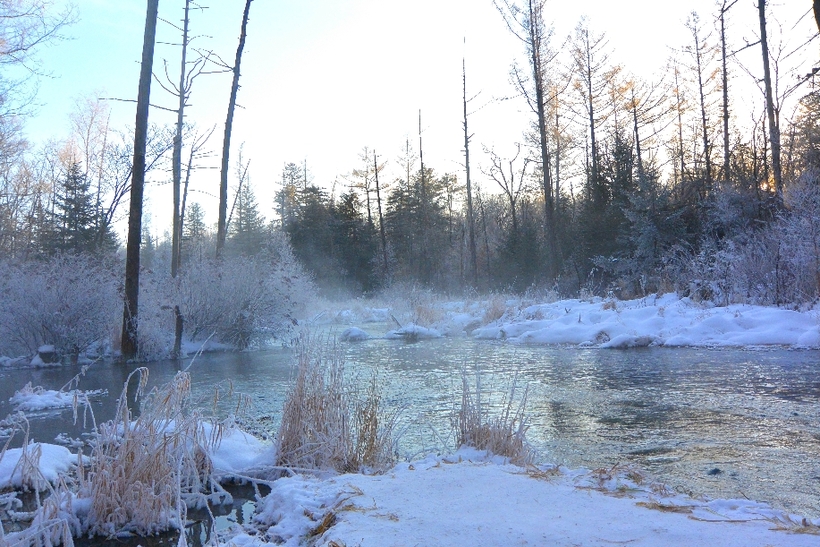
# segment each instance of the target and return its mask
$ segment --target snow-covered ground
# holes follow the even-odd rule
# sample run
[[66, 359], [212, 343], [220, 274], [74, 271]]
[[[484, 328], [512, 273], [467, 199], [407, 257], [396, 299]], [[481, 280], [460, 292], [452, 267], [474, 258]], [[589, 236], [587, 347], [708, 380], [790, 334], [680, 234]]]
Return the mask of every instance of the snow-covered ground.
[[[511, 545], [681, 547], [716, 545], [724, 547], [811, 547], [818, 545], [820, 519], [813, 521], [777, 512], [765, 504], [747, 500], [697, 500], [671, 491], [660, 484], [648, 483], [638, 469], [627, 467], [593, 470], [572, 470], [550, 466], [519, 467], [474, 449], [464, 448], [450, 456], [432, 456], [410, 463], [402, 463], [382, 475], [345, 474], [320, 477], [297, 475], [276, 480], [270, 493], [261, 500], [251, 520], [220, 532], [221, 546], [299, 545], [380, 547], [391, 546], [457, 546], [472, 545], [507, 546]], [[226, 435], [213, 457], [218, 471], [240, 474], [248, 466], [259, 468], [272, 453], [271, 446], [237, 430]], [[53, 481], [78, 461], [65, 447], [42, 444], [39, 468], [44, 478]], [[19, 485], [18, 452], [9, 450], [0, 465], [0, 485]]]
[[537, 467], [521, 468], [466, 448], [449, 457], [431, 457], [411, 463], [403, 463], [383, 475], [343, 475], [324, 480], [299, 476], [279, 480], [261, 505], [261, 510], [254, 518], [254, 525], [261, 528], [254, 542], [248, 535], [237, 538], [236, 544], [264, 544], [264, 540], [278, 540], [289, 546], [302, 545], [305, 537], [314, 533], [314, 545], [375, 547], [398, 546], [533, 545], [566, 546], [604, 546], [619, 545], [665, 547], [720, 546], [724, 547], [817, 546], [819, 537], [795, 531], [818, 531], [808, 522], [778, 514], [765, 505], [747, 500], [695, 500], [669, 492], [661, 485], [645, 484], [639, 473], [629, 469], [586, 471]]
[[627, 348], [653, 345], [674, 347], [685, 346], [715, 347], [722, 346], [764, 346], [773, 345], [800, 348], [820, 348], [820, 311], [793, 311], [785, 309], [741, 304], [719, 307], [707, 302], [697, 302], [672, 293], [627, 301], [597, 298], [560, 300], [545, 303], [517, 298], [498, 298], [484, 301], [434, 303], [425, 314], [429, 319], [425, 322], [417, 321], [418, 309], [407, 311], [362, 307], [325, 315], [338, 323], [359, 325], [349, 340], [362, 340], [375, 336], [366, 330], [366, 323], [390, 320], [391, 314], [409, 321], [400, 328], [381, 335], [390, 338], [407, 337], [466, 336], [525, 344], [556, 344], [613, 348]]

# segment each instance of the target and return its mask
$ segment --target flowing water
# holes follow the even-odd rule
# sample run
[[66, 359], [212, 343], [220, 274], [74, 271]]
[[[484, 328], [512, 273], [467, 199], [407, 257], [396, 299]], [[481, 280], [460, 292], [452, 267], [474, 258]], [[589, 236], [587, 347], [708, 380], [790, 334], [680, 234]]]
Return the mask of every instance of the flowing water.
[[[400, 411], [398, 452], [403, 458], [454, 448], [452, 417], [459, 400], [464, 376], [474, 387], [478, 370], [486, 407], [500, 409], [515, 378], [517, 398], [528, 388], [529, 439], [543, 462], [560, 463], [570, 467], [597, 468], [629, 463], [638, 464], [650, 477], [680, 491], [712, 497], [748, 498], [766, 501], [780, 509], [817, 519], [820, 511], [820, 352], [779, 349], [754, 350], [645, 348], [626, 351], [514, 345], [463, 338], [448, 338], [416, 342], [376, 339], [358, 343], [339, 343], [346, 358], [346, 372], [357, 385], [365, 386], [375, 374], [382, 388], [384, 405]], [[248, 395], [253, 404], [248, 422], [272, 436], [276, 431], [284, 398], [293, 375], [291, 349], [250, 353], [201, 355], [191, 367], [194, 393], [202, 406], [212, 405], [213, 386], [231, 380], [234, 391]], [[0, 369], [0, 414], [12, 412], [8, 398], [27, 382], [57, 390], [78, 371], [74, 367], [46, 369]], [[96, 420], [109, 419], [128, 372], [121, 364], [94, 364], [78, 385], [83, 389], [108, 389], [109, 397], [93, 401]], [[81, 439], [83, 423], [73, 424], [71, 410], [29, 417], [34, 439], [52, 443], [59, 432]], [[190, 361], [149, 363], [151, 385], [162, 384]], [[233, 401], [223, 396], [217, 404], [221, 413], [233, 411]]]

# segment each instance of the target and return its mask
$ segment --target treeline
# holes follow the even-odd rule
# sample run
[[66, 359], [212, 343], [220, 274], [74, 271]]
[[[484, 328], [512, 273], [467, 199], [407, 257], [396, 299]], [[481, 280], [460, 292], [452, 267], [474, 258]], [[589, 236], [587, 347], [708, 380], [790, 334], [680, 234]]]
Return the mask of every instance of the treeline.
[[[297, 253], [324, 286], [367, 292], [395, 282], [419, 283], [442, 291], [551, 289], [563, 294], [615, 294], [626, 298], [668, 289], [720, 304], [737, 301], [797, 305], [814, 302], [820, 291], [817, 189], [820, 95], [810, 86], [815, 70], [786, 86], [787, 62], [807, 44], [789, 50], [788, 37], [766, 28], [767, 3], [759, 2], [759, 22], [765, 55], [748, 56], [744, 64], [733, 55], [731, 5], [724, 4], [710, 21], [692, 14], [685, 24], [691, 38], [670, 60], [658, 82], [642, 81], [613, 60], [606, 38], [583, 19], [563, 48], [554, 47], [542, 0], [522, 5], [504, 1], [497, 4], [509, 27], [526, 44], [526, 63], [512, 65], [512, 83], [532, 110], [532, 123], [518, 143], [487, 149], [474, 167], [472, 184], [460, 173], [439, 175], [407, 147], [399, 161], [381, 164], [366, 150], [360, 167], [330, 192], [299, 178], [297, 166], [285, 167], [277, 200], [278, 216]], [[760, 79], [760, 95], [734, 93], [742, 86], [741, 70]], [[465, 70], [465, 149], [471, 147]], [[735, 105], [745, 102], [756, 106], [752, 113], [741, 112]], [[377, 173], [387, 165], [380, 188], [375, 183]], [[779, 67], [772, 74], [763, 64]], [[795, 105], [786, 118], [788, 101]]]

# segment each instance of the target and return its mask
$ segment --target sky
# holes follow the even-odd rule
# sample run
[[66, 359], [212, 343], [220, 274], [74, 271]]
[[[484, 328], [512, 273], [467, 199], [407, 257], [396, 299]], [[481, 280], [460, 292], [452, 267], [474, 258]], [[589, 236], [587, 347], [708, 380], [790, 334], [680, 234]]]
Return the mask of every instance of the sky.
[[[342, 191], [344, 176], [362, 165], [359, 156], [364, 146], [377, 151], [381, 162], [387, 160], [387, 180], [400, 176], [399, 158], [408, 140], [417, 149], [420, 110], [425, 162], [439, 172], [463, 173], [462, 86], [462, 59], [466, 61], [468, 96], [479, 95], [470, 103], [473, 168], [478, 183], [490, 190], [492, 183], [482, 179], [483, 147], [510, 152], [529, 122], [526, 106], [515, 94], [508, 78], [511, 62], [522, 59], [523, 45], [510, 34], [491, 0], [417, 0], [411, 3], [382, 0], [256, 0], [252, 3], [246, 43], [232, 143], [232, 160], [236, 159], [241, 144], [244, 158], [250, 161], [250, 178], [262, 210], [270, 219], [272, 201], [285, 162], [306, 163], [315, 183]], [[136, 99], [145, 12], [145, 0], [76, 0], [79, 20], [65, 31], [65, 39], [42, 50], [39, 57], [47, 77], [40, 78], [37, 112], [25, 125], [31, 142], [65, 138], [69, 131], [69, 115], [77, 99], [99, 97]], [[587, 16], [593, 30], [606, 33], [612, 61], [645, 79], [658, 79], [671, 52], [691, 41], [683, 22], [696, 9], [709, 26], [718, 10], [716, 0], [692, 0], [684, 2], [582, 0], [574, 2], [550, 0], [545, 14], [554, 26], [553, 45], [561, 49], [582, 16]], [[231, 63], [234, 58], [244, 2], [240, 0], [202, 0], [208, 8], [192, 14], [191, 26], [197, 47], [214, 51]], [[217, 127], [210, 144], [217, 165], [230, 87], [230, 74], [203, 75], [195, 84], [186, 117], [203, 129]], [[731, 30], [736, 44], [757, 40], [756, 2], [741, 0], [731, 9]], [[810, 1], [782, 0], [771, 5], [791, 35], [802, 36], [812, 31], [810, 16], [791, 28], [810, 9]], [[178, 31], [160, 21], [154, 71], [161, 76], [165, 61], [173, 72], [179, 64]], [[218, 169], [200, 171], [192, 186], [198, 192], [190, 198], [206, 207], [209, 222], [215, 221]], [[170, 186], [154, 184], [146, 193], [154, 232], [161, 234], [169, 217]], [[112, 127], [134, 126], [135, 104], [109, 101]], [[178, 24], [182, 14], [183, 0], [160, 0], [160, 18]], [[175, 100], [154, 83], [151, 103], [172, 108]], [[151, 122], [173, 124], [175, 115], [153, 108]], [[751, 77], [736, 71], [737, 85], [751, 86]], [[749, 102], [762, 100], [752, 86]], [[153, 179], [168, 179], [166, 173], [153, 173]]]

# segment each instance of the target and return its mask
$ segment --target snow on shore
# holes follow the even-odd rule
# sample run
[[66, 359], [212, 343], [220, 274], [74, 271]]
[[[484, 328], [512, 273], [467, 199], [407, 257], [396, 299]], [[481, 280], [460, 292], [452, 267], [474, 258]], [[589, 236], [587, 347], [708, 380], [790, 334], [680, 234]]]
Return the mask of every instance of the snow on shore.
[[[466, 302], [433, 303], [435, 319], [425, 326], [427, 332], [452, 336], [467, 335], [478, 339], [499, 340], [522, 344], [567, 345], [621, 349], [650, 346], [740, 347], [772, 345], [799, 348], [820, 348], [820, 311], [813, 310], [801, 312], [778, 308], [740, 304], [718, 307], [708, 302], [697, 302], [672, 293], [626, 301], [599, 298], [558, 300], [546, 303], [514, 298]], [[366, 323], [372, 321], [373, 309], [365, 308], [357, 312], [347, 309], [335, 316], [337, 322]], [[385, 337], [396, 338], [399, 331], [390, 331]]]
[[[590, 471], [542, 466], [519, 467], [475, 449], [463, 448], [452, 456], [432, 456], [410, 463], [402, 463], [382, 475], [347, 474], [318, 477], [295, 475], [274, 481], [271, 492], [258, 502], [255, 514], [247, 523], [220, 532], [220, 546], [302, 545], [375, 547], [420, 545], [446, 547], [469, 545], [505, 546], [509, 545], [604, 546], [616, 544], [640, 547], [684, 547], [706, 545], [729, 547], [807, 547], [817, 545], [820, 519], [813, 521], [777, 512], [765, 504], [747, 500], [696, 500], [647, 481], [635, 467], [620, 467]], [[269, 446], [237, 430], [227, 435], [213, 457], [222, 470], [238, 470], [263, 463], [264, 456], [273, 457]], [[42, 444], [28, 447], [42, 453], [37, 464], [42, 477], [53, 482], [77, 463], [77, 457], [61, 446]], [[19, 470], [20, 449], [9, 449], [0, 462], [0, 487], [19, 486], [23, 483]]]
[[472, 545], [505, 546], [509, 545], [602, 546], [617, 544], [644, 547], [687, 547], [699, 545], [807, 547], [817, 545], [817, 535], [792, 532], [816, 530], [811, 523], [779, 514], [764, 504], [745, 500], [696, 500], [666, 491], [661, 485], [644, 484], [640, 474], [628, 468], [619, 470], [577, 471], [547, 467], [519, 468], [471, 449], [463, 449], [451, 457], [432, 457], [399, 465], [384, 475], [348, 474], [325, 479], [297, 476], [276, 480], [271, 493], [260, 504], [252, 526], [261, 528], [253, 535], [248, 528], [223, 544], [264, 545], [267, 540], [293, 547], [305, 544], [305, 537], [312, 536], [311, 546], [355, 545], [365, 547], [426, 545], [442, 547]]

